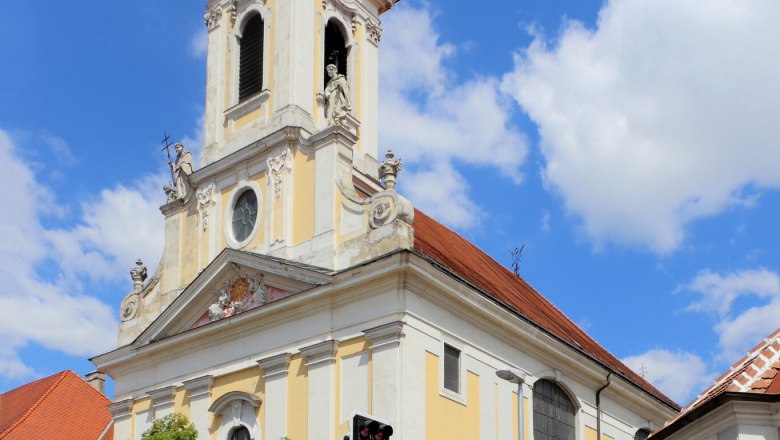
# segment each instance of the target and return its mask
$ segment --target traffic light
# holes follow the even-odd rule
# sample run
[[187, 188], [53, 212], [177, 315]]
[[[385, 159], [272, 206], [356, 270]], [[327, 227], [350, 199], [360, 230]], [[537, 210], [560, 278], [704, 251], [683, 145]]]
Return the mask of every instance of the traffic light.
[[[389, 440], [393, 434], [393, 429], [391, 425], [381, 423], [375, 420], [359, 415], [355, 415], [353, 418], [353, 427], [352, 440]], [[345, 436], [344, 440], [348, 440], [348, 436]]]

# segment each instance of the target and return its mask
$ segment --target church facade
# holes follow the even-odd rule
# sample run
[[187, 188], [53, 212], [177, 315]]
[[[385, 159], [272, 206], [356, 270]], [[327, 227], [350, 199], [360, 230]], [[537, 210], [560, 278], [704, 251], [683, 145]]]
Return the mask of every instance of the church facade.
[[303, 440], [361, 438], [360, 423], [371, 419], [387, 427], [383, 438], [415, 440], [422, 439], [619, 439], [644, 438], [680, 408], [598, 344], [529, 285], [454, 232], [419, 211], [395, 190], [396, 179], [402, 179], [401, 162], [390, 152], [378, 155], [378, 52], [381, 45], [380, 14], [389, 13], [396, 0], [208, 0], [204, 20], [209, 29], [204, 139], [198, 170], [181, 147], [171, 164], [173, 184], [166, 188], [164, 253], [158, 266], [150, 275], [140, 260], [131, 272], [135, 286], [121, 302], [117, 349], [91, 359], [98, 369], [114, 378], [113, 431], [116, 440], [138, 439], [154, 420], [177, 411], [190, 417], [203, 439]]

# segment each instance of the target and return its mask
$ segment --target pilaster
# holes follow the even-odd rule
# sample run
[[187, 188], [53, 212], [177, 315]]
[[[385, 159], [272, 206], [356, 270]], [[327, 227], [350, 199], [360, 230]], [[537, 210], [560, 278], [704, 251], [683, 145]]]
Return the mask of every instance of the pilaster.
[[208, 414], [209, 402], [211, 395], [211, 388], [213, 384], [213, 376], [208, 375], [190, 380], [184, 382], [184, 389], [189, 393], [190, 411], [190, 418], [197, 430], [199, 439], [208, 439], [209, 426], [208, 419]]
[[335, 362], [338, 343], [335, 339], [322, 342], [299, 349], [305, 360], [307, 369], [308, 389], [308, 438], [312, 439], [322, 437], [325, 432], [327, 436], [334, 435], [335, 408], [334, 404], [335, 388]]
[[364, 335], [370, 342], [370, 348], [372, 360], [372, 386], [371, 390], [372, 396], [372, 404], [371, 413], [376, 417], [400, 428], [401, 426], [399, 417], [401, 400], [401, 364], [402, 360], [400, 346], [403, 336], [403, 322], [396, 321], [387, 324], [363, 331]]
[[173, 409], [174, 399], [177, 387], [173, 385], [148, 392], [147, 395], [151, 398], [153, 415], [155, 420], [166, 416], [172, 413]]
[[114, 427], [113, 428], [115, 440], [130, 440], [131, 428], [131, 412], [133, 403], [132, 399], [127, 399], [109, 404], [108, 408], [112, 415]]
[[283, 353], [275, 356], [257, 361], [258, 365], [262, 370], [265, 383], [265, 401], [263, 405], [265, 416], [264, 439], [278, 439], [286, 436], [287, 414], [287, 385], [288, 369], [291, 355], [288, 353]]

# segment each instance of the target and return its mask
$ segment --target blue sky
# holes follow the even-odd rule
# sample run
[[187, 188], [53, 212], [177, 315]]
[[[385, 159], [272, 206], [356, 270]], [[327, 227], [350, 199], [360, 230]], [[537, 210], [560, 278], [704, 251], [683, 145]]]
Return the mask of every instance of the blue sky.
[[[524, 245], [520, 274], [618, 357], [637, 369], [682, 404], [780, 323], [780, 147], [776, 132], [780, 103], [780, 30], [780, 5], [772, 1], [615, 0], [611, 1], [493, 1], [485, 8], [460, 0], [403, 1], [383, 17], [380, 82], [380, 143], [405, 159], [398, 186], [417, 206], [459, 231], [508, 266], [512, 247]], [[91, 369], [87, 358], [113, 348], [119, 301], [130, 288], [129, 269], [139, 256], [152, 267], [159, 257], [162, 237], [161, 188], [167, 172], [159, 141], [166, 130], [197, 153], [200, 145], [205, 78], [203, 2], [105, 1], [8, 3], [0, 31], [0, 181], [3, 185], [0, 230], [6, 238], [0, 245], [0, 302], [7, 313], [0, 323], [0, 391], [68, 367], [83, 375]]]

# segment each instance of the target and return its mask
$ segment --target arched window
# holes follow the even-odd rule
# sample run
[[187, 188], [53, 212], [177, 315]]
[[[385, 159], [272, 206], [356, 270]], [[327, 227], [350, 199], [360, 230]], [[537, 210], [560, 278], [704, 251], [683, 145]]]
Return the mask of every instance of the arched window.
[[255, 14], [246, 22], [241, 36], [239, 56], [239, 101], [242, 101], [261, 91], [263, 86], [263, 68], [264, 26], [263, 19], [259, 14]]
[[336, 64], [338, 73], [348, 77], [347, 67], [348, 61], [348, 53], [344, 36], [340, 28], [335, 19], [331, 19], [326, 25], [325, 34], [325, 45], [323, 71], [323, 88], [326, 88], [329, 78], [326, 69], [329, 64]]
[[649, 438], [650, 432], [648, 429], [644, 428], [640, 429], [635, 433], [634, 440], [645, 440]]
[[240, 426], [233, 430], [230, 436], [230, 440], [252, 440], [248, 429], [244, 426]]
[[539, 380], [534, 383], [533, 394], [533, 418], [534, 440], [575, 440], [575, 407], [564, 391], [556, 384], [548, 380]]

